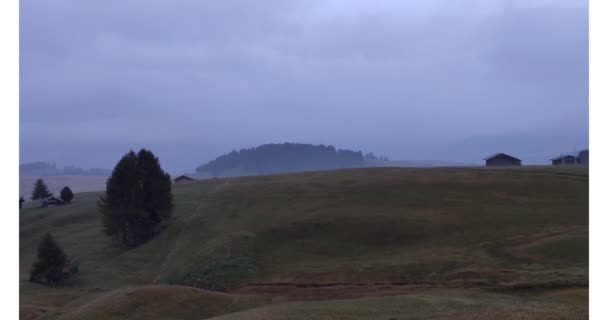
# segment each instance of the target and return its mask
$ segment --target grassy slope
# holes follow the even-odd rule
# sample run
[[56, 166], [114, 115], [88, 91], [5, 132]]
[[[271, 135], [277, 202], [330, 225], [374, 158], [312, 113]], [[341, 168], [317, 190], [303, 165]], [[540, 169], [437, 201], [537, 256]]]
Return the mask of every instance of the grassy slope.
[[[585, 299], [545, 297], [543, 292], [528, 296], [531, 289], [585, 286], [587, 282], [588, 178], [586, 170], [581, 168], [525, 167], [504, 169], [440, 168], [426, 169], [376, 168], [209, 180], [174, 186], [176, 209], [171, 226], [151, 242], [132, 250], [116, 249], [100, 231], [100, 218], [95, 205], [98, 193], [78, 193], [73, 204], [66, 207], [22, 210], [20, 218], [21, 303], [25, 311], [42, 314], [49, 318], [72, 317], [93, 303], [98, 306], [103, 296], [118, 294], [128, 286], [170, 283], [229, 291], [231, 298], [249, 301], [217, 312], [186, 312], [192, 307], [160, 308], [166, 317], [185, 318], [184, 313], [199, 318], [266, 304], [270, 306], [250, 310], [250, 318], [262, 311], [261, 319], [288, 313], [307, 315], [313, 310], [329, 310], [326, 315], [342, 319], [345, 315], [330, 311], [350, 306], [379, 306], [360, 311], [362, 320], [367, 315], [396, 316], [387, 305], [395, 304], [400, 311], [413, 299], [437, 299], [422, 314], [472, 309], [470, 313], [513, 311], [513, 305], [530, 314], [538, 311], [550, 317], [565, 301], [586, 310]], [[79, 259], [82, 269], [70, 288], [51, 289], [28, 283], [26, 275], [34, 257], [37, 243], [45, 231], [51, 231], [68, 254]], [[299, 300], [299, 286], [333, 284], [360, 284], [362, 297], [385, 286], [417, 285], [421, 288], [395, 298], [367, 296], [365, 302], [350, 300], [280, 304], [282, 300]], [[130, 306], [119, 314], [145, 318], [145, 308]], [[505, 293], [469, 292], [468, 288], [481, 288], [493, 291], [526, 288]], [[209, 297], [198, 293], [182, 300], [204, 302]], [[332, 298], [341, 298], [357, 290], [347, 287]], [[451, 302], [460, 296], [472, 297], [460, 306]], [[267, 288], [279, 289], [276, 297], [269, 301]], [[146, 305], [146, 301], [135, 299], [132, 304]], [[259, 283], [284, 285], [259, 287]], [[448, 294], [435, 288], [451, 288]], [[328, 300], [333, 295], [318, 294]]]
[[[65, 186], [69, 186], [74, 193], [96, 191], [105, 189], [105, 183], [107, 179], [107, 176], [97, 176], [75, 175], [68, 175], [64, 176], [46, 176], [42, 177], [50, 192], [59, 197], [61, 191]], [[41, 177], [37, 176], [21, 175], [19, 181], [19, 191], [20, 195], [24, 196], [25, 200], [29, 202], [31, 194], [35, 181]]]

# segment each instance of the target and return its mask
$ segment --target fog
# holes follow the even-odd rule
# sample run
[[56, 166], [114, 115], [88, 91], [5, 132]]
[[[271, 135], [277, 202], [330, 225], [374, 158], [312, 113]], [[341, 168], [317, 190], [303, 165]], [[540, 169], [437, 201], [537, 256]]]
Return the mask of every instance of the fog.
[[548, 163], [549, 157], [588, 146], [588, 3], [584, 1], [494, 0], [372, 1], [335, 0], [269, 1], [160, 1], [156, 0], [104, 1], [31, 0], [20, 3], [20, 163], [39, 160], [90, 167], [110, 167], [131, 148], [148, 147], [160, 157], [163, 167], [172, 172], [191, 172], [198, 165], [232, 150], [272, 142], [297, 142], [322, 144], [385, 155], [394, 160], [445, 160], [481, 163], [483, 157], [498, 152], [509, 152], [528, 163]]

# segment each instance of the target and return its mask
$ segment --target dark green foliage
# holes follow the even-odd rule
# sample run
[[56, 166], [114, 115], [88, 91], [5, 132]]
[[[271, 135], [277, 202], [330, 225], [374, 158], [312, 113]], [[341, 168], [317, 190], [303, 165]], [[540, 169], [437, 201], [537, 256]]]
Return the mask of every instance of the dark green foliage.
[[106, 192], [101, 198], [99, 204], [103, 217], [104, 232], [130, 247], [136, 246], [150, 239], [169, 218], [173, 204], [173, 200], [171, 192], [171, 180], [169, 175], [163, 171], [158, 160], [151, 151], [143, 149], [137, 155], [131, 150], [118, 162], [106, 184]]
[[49, 197], [53, 194], [49, 192], [48, 188], [44, 182], [43, 179], [37, 179], [34, 185], [31, 198], [33, 200], [44, 199]]
[[50, 234], [47, 233], [38, 247], [37, 260], [32, 266], [30, 273], [30, 281], [40, 283], [56, 284], [64, 280], [73, 274], [78, 272], [78, 263], [71, 263], [64, 252], [56, 243]]
[[72, 190], [67, 186], [63, 188], [60, 193], [61, 198], [64, 202], [69, 203], [73, 200], [74, 196]]
[[196, 172], [218, 176], [225, 175], [235, 171], [241, 171], [249, 173], [264, 174], [301, 171], [356, 167], [364, 165], [364, 157], [361, 151], [342, 150], [336, 149], [332, 146], [304, 144], [298, 143], [284, 143], [282, 144], [266, 144], [254, 148], [237, 151], [233, 151], [197, 168]]

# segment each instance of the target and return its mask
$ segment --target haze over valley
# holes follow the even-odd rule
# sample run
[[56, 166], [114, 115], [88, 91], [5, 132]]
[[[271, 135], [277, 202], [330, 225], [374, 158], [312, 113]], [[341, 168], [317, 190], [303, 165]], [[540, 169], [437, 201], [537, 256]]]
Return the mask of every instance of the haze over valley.
[[31, 0], [20, 2], [19, 101], [19, 242], [18, 282], [20, 318], [29, 320], [126, 319], [403, 320], [584, 319], [589, 316], [589, 7], [585, 0], [363, 0], [97, 1]]

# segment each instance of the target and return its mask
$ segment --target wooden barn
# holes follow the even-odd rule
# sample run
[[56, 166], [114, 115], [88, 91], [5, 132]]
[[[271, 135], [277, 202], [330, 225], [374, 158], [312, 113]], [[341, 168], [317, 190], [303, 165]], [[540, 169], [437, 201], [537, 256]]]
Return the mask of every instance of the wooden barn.
[[570, 155], [564, 155], [551, 159], [552, 163], [552, 165], [574, 165], [578, 163], [578, 161], [577, 157]]
[[185, 175], [182, 175], [174, 179], [174, 182], [185, 182], [196, 181], [196, 180], [192, 178]]
[[502, 153], [498, 153], [484, 159], [486, 162], [486, 166], [521, 166], [521, 160], [512, 156]]
[[50, 197], [41, 202], [41, 207], [45, 207], [58, 206], [65, 204], [64, 203], [61, 199], [57, 198], [52, 196], [53, 197]]

